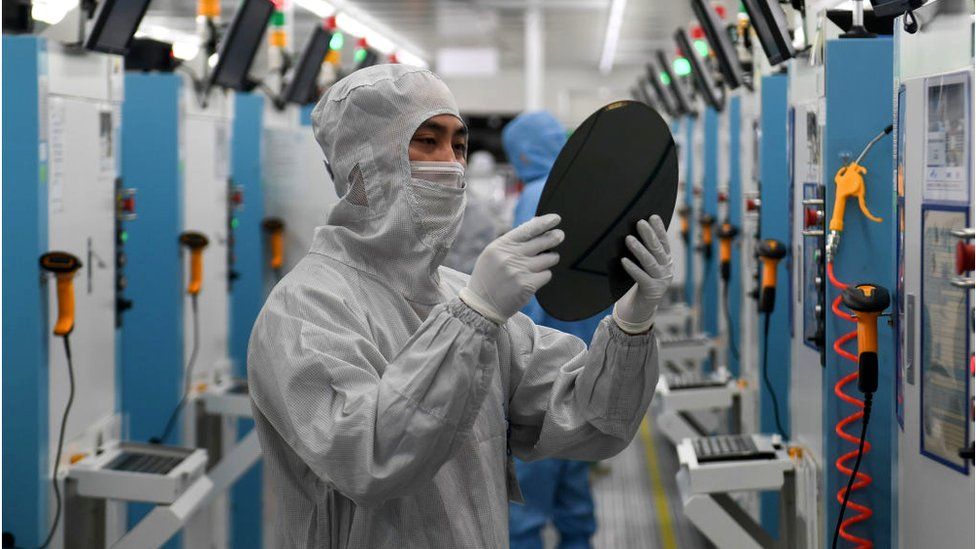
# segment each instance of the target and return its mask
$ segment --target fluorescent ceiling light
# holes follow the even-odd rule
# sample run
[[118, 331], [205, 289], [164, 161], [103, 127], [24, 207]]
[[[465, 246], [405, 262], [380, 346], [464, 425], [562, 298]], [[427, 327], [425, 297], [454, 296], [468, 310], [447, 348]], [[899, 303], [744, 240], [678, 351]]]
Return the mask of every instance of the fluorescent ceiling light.
[[606, 74], [610, 73], [612, 69], [616, 55], [617, 48], [619, 40], [626, 0], [613, 0], [610, 9], [603, 48], [599, 64], [599, 69], [601, 73]]
[[311, 12], [321, 18], [326, 18], [335, 14], [336, 8], [330, 3], [323, 0], [294, 0], [295, 5]]
[[144, 37], [166, 42], [172, 43], [173, 47], [173, 55], [178, 58], [184, 60], [194, 59], [199, 53], [201, 45], [200, 37], [195, 34], [186, 32], [178, 31], [158, 24], [142, 23], [136, 35], [138, 37]]
[[428, 68], [428, 63], [421, 58], [405, 50], [400, 49], [395, 52], [398, 61], [403, 64], [412, 65], [424, 68]]
[[31, 11], [33, 19], [41, 21], [50, 25], [54, 25], [62, 20], [70, 10], [78, 6], [78, 0], [34, 0]]

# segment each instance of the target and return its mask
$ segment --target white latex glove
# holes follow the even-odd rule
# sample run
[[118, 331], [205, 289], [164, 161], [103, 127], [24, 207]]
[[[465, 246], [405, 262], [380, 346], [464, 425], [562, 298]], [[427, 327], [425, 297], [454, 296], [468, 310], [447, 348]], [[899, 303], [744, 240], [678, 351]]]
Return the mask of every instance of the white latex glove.
[[488, 245], [478, 258], [467, 286], [458, 294], [462, 301], [483, 316], [498, 324], [502, 324], [527, 304], [532, 296], [551, 279], [552, 275], [549, 269], [558, 263], [559, 257], [557, 253], [548, 251], [562, 242], [565, 236], [562, 230], [554, 229], [562, 219], [556, 213], [533, 218], [498, 238]]
[[646, 332], [651, 326], [656, 309], [670, 287], [673, 276], [673, 263], [666, 229], [660, 216], [652, 215], [649, 222], [643, 219], [636, 225], [640, 240], [631, 234], [625, 239], [628, 248], [638, 260], [639, 265], [626, 257], [621, 260], [623, 267], [636, 283], [628, 292], [615, 303], [612, 316], [619, 327], [626, 333], [635, 334]]

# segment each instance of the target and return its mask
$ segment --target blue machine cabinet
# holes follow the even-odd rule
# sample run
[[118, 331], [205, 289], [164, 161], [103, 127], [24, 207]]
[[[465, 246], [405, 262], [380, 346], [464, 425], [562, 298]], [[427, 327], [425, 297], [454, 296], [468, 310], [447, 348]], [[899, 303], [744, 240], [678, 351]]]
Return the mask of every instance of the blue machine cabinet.
[[[178, 238], [183, 226], [182, 217], [183, 167], [180, 152], [180, 99], [183, 81], [175, 74], [145, 73], [127, 73], [125, 78], [126, 94], [122, 109], [122, 139], [125, 144], [122, 157], [122, 174], [126, 184], [137, 189], [138, 217], [128, 223], [127, 258], [127, 292], [133, 301], [133, 314], [128, 315], [121, 329], [122, 408], [128, 419], [129, 438], [142, 443], [160, 434], [169, 416], [181, 398], [184, 349], [183, 305], [184, 295]], [[130, 528], [139, 522], [153, 507], [146, 504], [129, 505], [128, 522]], [[177, 422], [171, 441], [181, 440], [181, 422]], [[179, 537], [168, 542], [167, 547], [180, 546]]]
[[[261, 148], [264, 101], [263, 96], [247, 93], [236, 93], [232, 137], [232, 180], [243, 189], [245, 207], [235, 212], [235, 268], [240, 274], [232, 286], [230, 305], [230, 356], [234, 364], [235, 376], [246, 378], [247, 346], [253, 324], [264, 302], [265, 290], [263, 276], [265, 268], [264, 251], [261, 225], [264, 215], [264, 205], [262, 189]], [[231, 546], [237, 548], [262, 547], [262, 468], [259, 462], [243, 475], [231, 490]], [[238, 433], [242, 439], [254, 426], [253, 419], [241, 419], [238, 423]]]
[[7, 310], [16, 312], [5, 316], [2, 326], [3, 419], [3, 530], [14, 535], [18, 546], [35, 547], [42, 542], [49, 527], [48, 499], [44, 497], [50, 492], [50, 468], [48, 452], [48, 410], [49, 402], [47, 293], [38, 282], [40, 275], [37, 258], [48, 249], [48, 195], [47, 162], [40, 152], [48, 147], [40, 120], [42, 104], [48, 100], [39, 80], [46, 74], [46, 42], [38, 37], [3, 35], [2, 40], [2, 83], [3, 133], [8, 136], [3, 145], [2, 191], [2, 249], [3, 301]]
[[[893, 59], [891, 38], [880, 37], [873, 39], [831, 40], [826, 44], [826, 120], [824, 140], [824, 184], [826, 188], [826, 218], [832, 216], [835, 193], [834, 176], [842, 165], [857, 155], [867, 143], [893, 121]], [[886, 135], [861, 162], [868, 171], [865, 177], [867, 207], [873, 214], [883, 219], [883, 223], [874, 223], [865, 218], [855, 204], [848, 204], [840, 249], [834, 261], [836, 277], [843, 283], [873, 282], [894, 291], [896, 269], [894, 252], [890, 244], [896, 218], [892, 193], [892, 138]], [[875, 396], [868, 434], [871, 449], [864, 456], [860, 469], [874, 479], [867, 488], [853, 492], [851, 500], [872, 508], [873, 517], [848, 529], [853, 535], [872, 540], [876, 547], [891, 547], [894, 521], [891, 511], [893, 471], [897, 471], [894, 410], [895, 342], [893, 329], [882, 317], [878, 332], [879, 389]], [[856, 449], [856, 445], [842, 440], [834, 433], [834, 425], [857, 410], [854, 406], [843, 402], [834, 394], [834, 386], [840, 378], [856, 370], [854, 363], [839, 356], [831, 348], [836, 338], [855, 329], [853, 324], [828, 313], [826, 324], [827, 356], [823, 382], [824, 398], [825, 499], [827, 503], [826, 540], [831, 540], [839, 509], [835, 494], [847, 484], [848, 476], [837, 470], [833, 463], [839, 456]], [[826, 301], [829, 305], [840, 293], [828, 285]], [[855, 421], [845, 429], [857, 438], [861, 422]], [[845, 392], [860, 399], [855, 382], [845, 387]], [[848, 508], [845, 519], [857, 513]]]
[[[742, 196], [743, 188], [741, 159], [741, 97], [735, 94], [728, 103], [729, 159], [729, 173], [727, 207], [729, 222], [740, 230], [739, 240], [747, 237], [742, 232]], [[730, 341], [736, 339], [736, 349], [741, 347], [737, 339], [741, 333], [738, 323], [741, 318], [741, 293], [733, 289], [741, 287], [743, 281], [739, 256], [739, 246], [733, 244], [730, 274], [728, 285], [728, 314], [730, 321], [727, 326], [727, 334]], [[727, 366], [731, 374], [737, 378], [740, 374], [739, 357], [729, 349], [727, 353]]]
[[684, 184], [685, 195], [684, 200], [685, 205], [689, 210], [689, 216], [688, 245], [686, 251], [685, 284], [685, 300], [689, 307], [695, 307], [697, 300], [697, 292], [695, 272], [695, 258], [694, 243], [696, 242], [697, 226], [696, 220], [697, 214], [694, 209], [695, 201], [694, 186], [694, 152], [695, 148], [694, 143], [696, 118], [692, 116], [685, 116], [681, 121], [685, 134], [684, 172], [680, 179]]
[[721, 113], [712, 108], [706, 108], [704, 122], [704, 162], [702, 200], [700, 216], [708, 214], [715, 220], [712, 229], [713, 238], [706, 255], [702, 256], [703, 267], [700, 294], [701, 313], [703, 317], [702, 330], [710, 337], [718, 336], [719, 329], [719, 315], [722, 311], [719, 299], [719, 270], [717, 232], [720, 221], [718, 214], [719, 162], [719, 133]]
[[[762, 239], [776, 239], [791, 249], [791, 233], [787, 206], [790, 200], [787, 140], [787, 104], [788, 78], [784, 73], [762, 77], [761, 98], [760, 189], [761, 204], [760, 217], [760, 234]], [[790, 424], [788, 393], [791, 356], [790, 333], [790, 259], [789, 255], [778, 265], [778, 287], [768, 336], [763, 335], [763, 315], [759, 314], [760, 349], [767, 345], [768, 358], [765, 366], [778, 402], [781, 421], [788, 437]], [[778, 535], [778, 494], [764, 493], [761, 502], [761, 516], [763, 527], [774, 536]], [[772, 397], [764, 386], [760, 392], [760, 428], [765, 433], [776, 433]]]

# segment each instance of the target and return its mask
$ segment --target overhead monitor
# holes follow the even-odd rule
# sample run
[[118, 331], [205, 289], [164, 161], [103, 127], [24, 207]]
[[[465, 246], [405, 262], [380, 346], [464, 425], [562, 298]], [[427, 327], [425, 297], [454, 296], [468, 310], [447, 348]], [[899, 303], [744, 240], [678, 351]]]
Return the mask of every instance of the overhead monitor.
[[674, 76], [670, 69], [670, 61], [664, 51], [658, 50], [656, 54], [661, 73], [664, 77], [666, 87], [670, 90], [671, 94], [675, 100], [678, 110], [685, 114], [696, 116], [697, 111], [683, 82]]
[[730, 89], [736, 89], [744, 83], [744, 75], [733, 43], [714, 9], [710, 6], [708, 0], [692, 0], [692, 7], [713, 51], [726, 86]]
[[920, 8], [925, 2], [925, 0], [870, 0], [875, 16], [879, 17], [900, 15], [906, 12]]
[[601, 108], [589, 117], [573, 132], [554, 163], [540, 198], [536, 215], [556, 213], [563, 217], [560, 226], [566, 237], [554, 250], [560, 255], [558, 264], [552, 268], [552, 279], [536, 295], [541, 306], [554, 318], [569, 321], [585, 319], [605, 310], [633, 286], [634, 281], [622, 266], [621, 259], [629, 256], [632, 261], [636, 261], [625, 246], [625, 238], [634, 233], [638, 222], [655, 214], [668, 226], [674, 210], [677, 195], [678, 165], [675, 144], [668, 125], [655, 110], [643, 103], [632, 101], [618, 101]]
[[148, 8], [149, 0], [101, 0], [95, 18], [85, 42], [85, 48], [89, 50], [121, 55], [125, 54], [134, 35]]
[[234, 18], [221, 43], [216, 65], [211, 76], [210, 84], [236, 90], [245, 90], [249, 87], [247, 83], [248, 72], [258, 49], [271, 16], [274, 11], [274, 4], [269, 0], [244, 0], [235, 14]]
[[679, 29], [673, 34], [677, 46], [689, 61], [692, 69], [692, 76], [698, 89], [708, 105], [718, 111], [724, 109], [724, 94], [720, 86], [717, 86], [711, 72], [710, 68], [694, 48], [687, 32], [683, 29]]
[[763, 49], [771, 65], [777, 65], [795, 56], [795, 52], [789, 34], [785, 15], [777, 0], [742, 0], [752, 25], [758, 36]]
[[316, 82], [325, 58], [329, 50], [332, 33], [319, 26], [314, 30], [300, 58], [296, 68], [284, 94], [284, 101], [301, 105], [316, 101]]
[[652, 60], [646, 64], [646, 72], [647, 70], [646, 80], [649, 85], [653, 89], [658, 102], [671, 117], [678, 116], [683, 114], [678, 107], [674, 98], [666, 88], [664, 83], [661, 80], [661, 71], [657, 68], [656, 60]]

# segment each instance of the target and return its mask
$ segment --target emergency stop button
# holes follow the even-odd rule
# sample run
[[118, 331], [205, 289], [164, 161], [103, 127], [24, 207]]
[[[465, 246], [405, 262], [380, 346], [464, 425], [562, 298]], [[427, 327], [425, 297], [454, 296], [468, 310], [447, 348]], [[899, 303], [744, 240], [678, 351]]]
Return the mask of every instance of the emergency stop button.
[[956, 248], [956, 274], [961, 275], [976, 270], [976, 250], [973, 243], [958, 242]]

